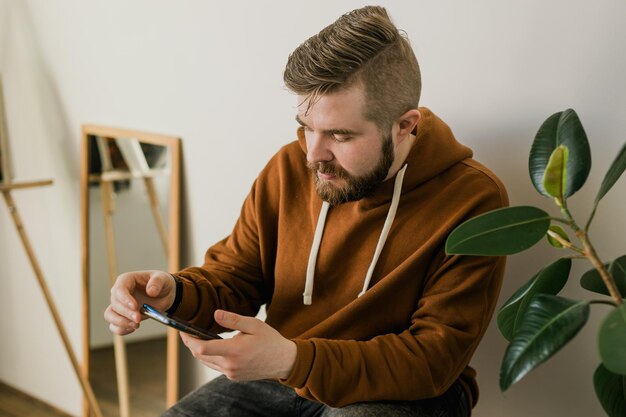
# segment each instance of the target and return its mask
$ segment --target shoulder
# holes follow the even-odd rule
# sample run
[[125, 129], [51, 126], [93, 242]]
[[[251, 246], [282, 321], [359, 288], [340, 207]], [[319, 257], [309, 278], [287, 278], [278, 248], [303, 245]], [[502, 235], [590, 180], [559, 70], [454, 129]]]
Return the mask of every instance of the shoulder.
[[288, 215], [294, 211], [300, 215], [304, 212], [303, 207], [309, 203], [314, 191], [313, 181], [306, 165], [306, 157], [302, 150], [297, 142], [292, 142], [280, 148], [261, 171], [253, 184], [249, 199], [258, 217], [263, 219], [266, 223]]
[[490, 190], [500, 198], [503, 206], [508, 205], [508, 195], [505, 187], [502, 181], [488, 168], [479, 162], [471, 158], [468, 158], [460, 162], [460, 164], [464, 172], [464, 175], [468, 181], [472, 178], [472, 184], [479, 185], [483, 188], [486, 188]]
[[279, 174], [283, 175], [288, 173], [292, 174], [298, 171], [306, 171], [306, 157], [299, 144], [296, 140], [281, 147], [273, 156], [262, 170], [261, 175], [275, 174]]
[[484, 212], [503, 207], [508, 206], [509, 202], [506, 188], [498, 176], [485, 166], [471, 158], [465, 158], [430, 180], [421, 187], [415, 191], [415, 199], [426, 199], [435, 216], [449, 219], [453, 218], [460, 221]]
[[479, 162], [471, 158], [465, 158], [449, 170], [446, 194], [452, 211], [458, 216], [457, 220], [462, 221], [488, 211], [508, 206], [509, 200], [505, 186], [495, 173]]
[[256, 188], [258, 192], [262, 192], [266, 195], [276, 195], [293, 192], [294, 188], [305, 187], [310, 178], [306, 164], [306, 156], [302, 150], [298, 142], [294, 141], [283, 146], [272, 157], [261, 171], [256, 181]]

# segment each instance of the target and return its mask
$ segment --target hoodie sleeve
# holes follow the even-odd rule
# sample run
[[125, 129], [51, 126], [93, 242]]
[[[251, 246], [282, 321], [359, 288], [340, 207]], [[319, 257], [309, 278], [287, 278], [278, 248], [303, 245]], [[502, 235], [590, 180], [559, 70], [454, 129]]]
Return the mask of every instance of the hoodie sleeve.
[[262, 246], [259, 245], [259, 233], [257, 223], [258, 210], [256, 198], [257, 182], [255, 182], [242, 207], [241, 212], [232, 232], [229, 236], [212, 246], [206, 251], [203, 266], [185, 268], [176, 274], [182, 281], [182, 299], [174, 314], [185, 320], [204, 328], [210, 328], [215, 331], [225, 330], [215, 326], [212, 312], [218, 308], [253, 317], [258, 311], [261, 305], [267, 302], [271, 276], [264, 270], [261, 255]]
[[212, 314], [217, 308], [248, 316], [256, 315], [260, 307], [271, 300], [274, 289], [278, 226], [278, 217], [280, 198], [284, 194], [285, 170], [296, 163], [304, 166], [302, 150], [296, 141], [283, 147], [274, 155], [259, 174], [243, 204], [239, 217], [230, 235], [209, 248], [205, 254], [203, 265], [186, 268], [175, 274], [182, 280], [182, 295], [180, 303], [174, 312], [175, 315], [196, 325], [216, 331], [226, 330], [215, 325]]

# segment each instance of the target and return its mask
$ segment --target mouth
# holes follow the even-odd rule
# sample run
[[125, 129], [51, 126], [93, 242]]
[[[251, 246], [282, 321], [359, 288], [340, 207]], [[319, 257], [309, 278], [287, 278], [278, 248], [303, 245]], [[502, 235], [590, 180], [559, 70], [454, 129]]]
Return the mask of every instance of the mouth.
[[323, 180], [329, 181], [334, 179], [337, 178], [336, 175], [328, 173], [325, 173], [318, 171], [317, 172], [318, 179], [319, 178]]

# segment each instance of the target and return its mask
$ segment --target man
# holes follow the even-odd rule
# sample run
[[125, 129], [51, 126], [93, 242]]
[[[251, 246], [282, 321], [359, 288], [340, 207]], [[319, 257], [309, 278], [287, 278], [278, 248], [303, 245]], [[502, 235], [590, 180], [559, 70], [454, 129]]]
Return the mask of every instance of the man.
[[[504, 187], [491, 172], [471, 158], [471, 150], [457, 142], [447, 125], [426, 108], [418, 108], [421, 85], [418, 63], [409, 44], [380, 7], [367, 7], [348, 13], [297, 48], [289, 58], [284, 75], [286, 85], [298, 95], [298, 140], [283, 147], [270, 161], [254, 183], [231, 235], [207, 250], [203, 266], [186, 268], [173, 276], [156, 270], [121, 274], [112, 290], [111, 305], [104, 314], [114, 334], [128, 334], [137, 328], [142, 318], [138, 308], [145, 302], [212, 331], [239, 330], [233, 339], [205, 341], [181, 333], [183, 342], [201, 363], [224, 374], [181, 400], [165, 416], [321, 415], [326, 416], [392, 415], [397, 416], [468, 416], [478, 396], [474, 370], [467, 365], [491, 318], [496, 303], [504, 268], [504, 258], [447, 256], [443, 248], [448, 234], [465, 219], [508, 204]], [[253, 317], [264, 303], [268, 309], [265, 323]]]

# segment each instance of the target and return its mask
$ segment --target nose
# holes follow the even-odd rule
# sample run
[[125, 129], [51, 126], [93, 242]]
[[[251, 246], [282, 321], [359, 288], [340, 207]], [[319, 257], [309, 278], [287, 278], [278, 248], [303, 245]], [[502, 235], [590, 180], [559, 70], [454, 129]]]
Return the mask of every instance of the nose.
[[328, 144], [323, 134], [321, 134], [314, 132], [309, 132], [306, 134], [307, 154], [307, 161], [310, 163], [327, 162], [333, 160], [333, 155], [331, 151], [328, 147]]

